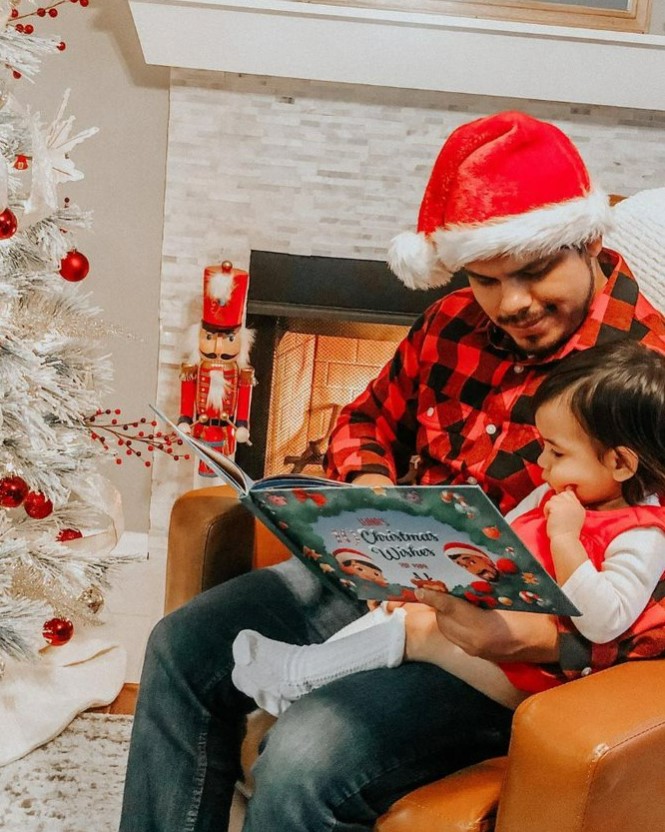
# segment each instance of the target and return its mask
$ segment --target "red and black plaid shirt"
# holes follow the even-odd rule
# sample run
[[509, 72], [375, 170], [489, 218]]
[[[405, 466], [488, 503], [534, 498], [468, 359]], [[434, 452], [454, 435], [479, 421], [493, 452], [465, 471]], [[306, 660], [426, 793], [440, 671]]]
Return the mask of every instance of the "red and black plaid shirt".
[[347, 481], [359, 473], [381, 473], [395, 481], [407, 471], [411, 457], [418, 456], [417, 481], [422, 485], [445, 483], [479, 483], [504, 514], [543, 481], [536, 462], [541, 450], [530, 407], [530, 398], [548, 370], [568, 353], [618, 338], [631, 337], [665, 353], [665, 320], [641, 294], [625, 263], [615, 252], [603, 251], [600, 263], [608, 279], [603, 291], [595, 297], [586, 320], [565, 345], [546, 359], [529, 359], [515, 351], [514, 344], [493, 325], [475, 301], [470, 288], [448, 294], [427, 309], [398, 348], [392, 360], [360, 396], [340, 413], [325, 460], [329, 477]]

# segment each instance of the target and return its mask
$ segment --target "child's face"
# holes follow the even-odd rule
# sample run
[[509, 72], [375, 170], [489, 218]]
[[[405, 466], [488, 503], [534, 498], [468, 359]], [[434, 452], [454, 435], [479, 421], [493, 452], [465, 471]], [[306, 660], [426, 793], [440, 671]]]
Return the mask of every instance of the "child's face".
[[612, 450], [602, 452], [599, 459], [598, 451], [573, 414], [565, 398], [560, 397], [544, 404], [535, 414], [536, 426], [543, 440], [544, 448], [537, 461], [543, 470], [543, 478], [556, 493], [572, 489], [582, 504], [596, 509], [614, 507], [606, 505], [618, 501], [618, 505], [625, 505], [621, 493], [621, 483], [616, 480], [616, 453]]

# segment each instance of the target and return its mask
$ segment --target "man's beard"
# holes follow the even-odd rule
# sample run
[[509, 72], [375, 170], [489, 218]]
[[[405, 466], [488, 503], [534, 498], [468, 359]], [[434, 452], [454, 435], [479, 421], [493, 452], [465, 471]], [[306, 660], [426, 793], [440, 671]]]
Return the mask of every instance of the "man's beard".
[[[545, 358], [557, 352], [583, 324], [587, 317], [595, 295], [595, 277], [590, 257], [585, 254], [585, 261], [587, 265], [589, 276], [589, 285], [587, 294], [581, 307], [579, 320], [575, 322], [573, 327], [567, 331], [553, 344], [539, 348], [536, 342], [532, 348], [528, 345], [529, 337], [525, 339], [526, 345], [516, 344], [520, 350], [540, 359]], [[529, 314], [522, 316], [513, 316], [509, 321], [505, 319], [497, 324], [500, 326], [510, 324], [523, 325], [529, 318]], [[556, 304], [545, 305], [545, 316], [555, 315], [557, 311]], [[537, 336], [533, 336], [535, 342]]]

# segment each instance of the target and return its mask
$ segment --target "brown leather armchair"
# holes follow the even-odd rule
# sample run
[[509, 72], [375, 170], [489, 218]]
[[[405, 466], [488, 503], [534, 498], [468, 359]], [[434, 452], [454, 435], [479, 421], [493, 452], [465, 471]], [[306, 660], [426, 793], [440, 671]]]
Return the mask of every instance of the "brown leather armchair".
[[[561, 832], [650, 832], [665, 829], [665, 660], [627, 663], [529, 698], [516, 710], [509, 754], [470, 767], [406, 795], [376, 822], [376, 832]], [[171, 514], [168, 549], [166, 612], [176, 608], [201, 591], [249, 570], [283, 558], [286, 550], [238, 502], [227, 487], [212, 487], [189, 492], [177, 499]], [[246, 790], [252, 790], [250, 769], [261, 735], [274, 719], [259, 711], [252, 715], [243, 751]]]

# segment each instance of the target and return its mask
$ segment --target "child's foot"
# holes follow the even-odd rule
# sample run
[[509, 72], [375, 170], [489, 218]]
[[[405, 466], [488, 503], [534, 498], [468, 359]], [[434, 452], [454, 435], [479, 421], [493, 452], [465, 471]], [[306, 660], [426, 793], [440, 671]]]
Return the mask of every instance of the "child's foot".
[[251, 630], [242, 630], [233, 642], [233, 653], [235, 664], [232, 674], [233, 683], [240, 690], [255, 700], [258, 706], [275, 715], [282, 713], [291, 703], [310, 690], [311, 686], [290, 681], [285, 676], [285, 672], [292, 663], [291, 659], [300, 650], [308, 648], [275, 641]]
[[385, 620], [365, 630], [320, 644], [298, 646], [272, 640], [252, 630], [241, 630], [233, 644], [234, 667], [232, 678], [234, 685], [255, 700], [260, 707], [275, 715], [283, 712], [289, 704], [308, 692], [352, 673], [384, 667], [390, 667], [401, 663], [404, 654], [405, 634], [404, 611], [399, 607]]

